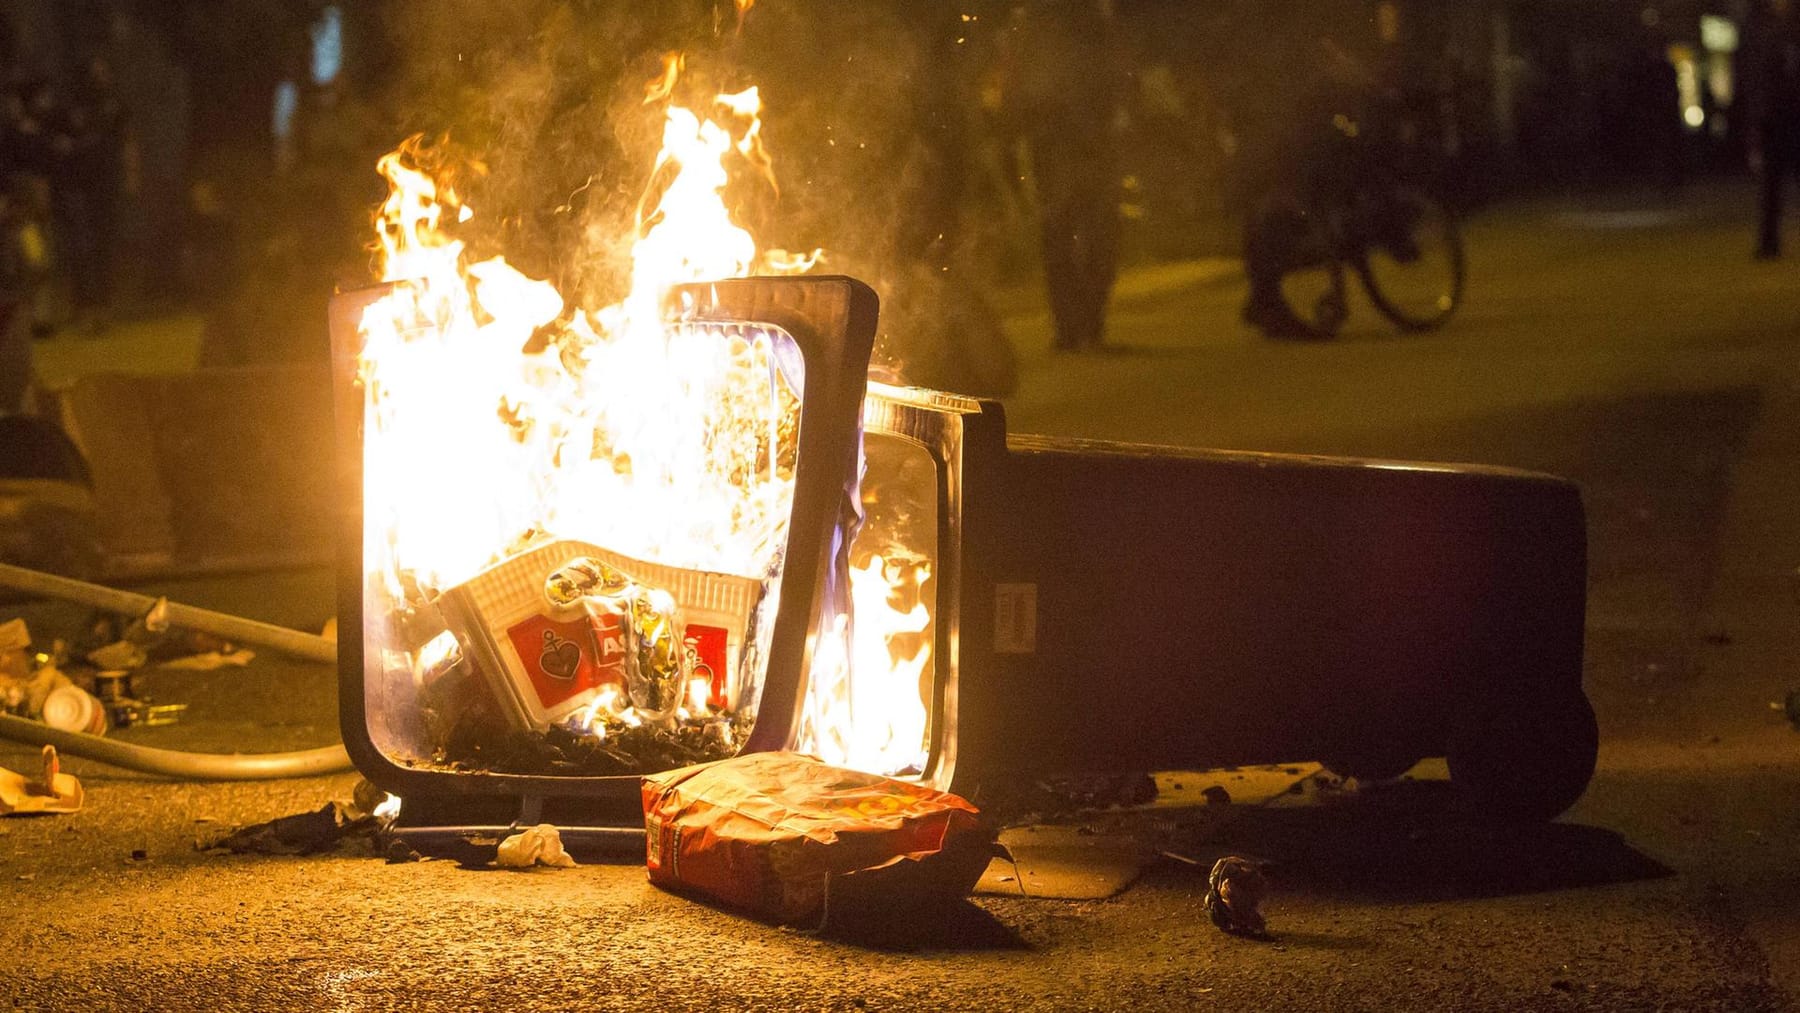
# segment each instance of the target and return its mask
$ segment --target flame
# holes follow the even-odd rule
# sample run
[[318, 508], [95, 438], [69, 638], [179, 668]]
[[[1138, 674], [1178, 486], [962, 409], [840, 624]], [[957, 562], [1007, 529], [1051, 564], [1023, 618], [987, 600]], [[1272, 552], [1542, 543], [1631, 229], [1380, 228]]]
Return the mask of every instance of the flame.
[[390, 822], [397, 818], [401, 811], [404, 800], [399, 796], [384, 792], [381, 800], [372, 811], [372, 815], [379, 821]]
[[680, 75], [685, 67], [685, 54], [678, 52], [669, 52], [663, 58], [663, 72], [647, 83], [644, 104], [649, 105], [669, 99]]
[[[793, 490], [800, 379], [784, 374], [774, 336], [754, 328], [669, 327], [662, 311], [668, 291], [678, 284], [810, 269], [820, 256], [762, 248], [731, 216], [723, 195], [735, 169], [774, 185], [773, 165], [763, 144], [760, 92], [754, 87], [719, 95], [701, 112], [670, 101], [684, 61], [672, 53], [646, 88], [646, 103], [662, 103], [662, 143], [640, 203], [627, 295], [594, 312], [569, 303], [553, 284], [523, 274], [501, 257], [473, 261], [458, 228], [479, 219], [441, 167], [446, 154], [414, 137], [377, 163], [391, 189], [377, 216], [377, 267], [383, 280], [399, 283], [363, 313], [358, 377], [365, 394], [364, 480], [365, 560], [371, 587], [397, 615], [549, 536], [572, 538], [659, 563], [771, 580], [778, 574]], [[884, 773], [920, 765], [926, 718], [918, 683], [929, 648], [896, 659], [892, 644], [926, 629], [931, 616], [919, 593], [930, 570], [876, 558], [851, 573], [851, 613], [824, 618], [843, 659], [821, 666], [810, 725], [826, 757]], [[643, 721], [619, 693], [605, 690], [576, 719], [594, 735]], [[696, 680], [682, 714], [710, 717], [706, 680]], [[414, 671], [443, 663], [444, 647], [433, 640], [428, 657], [413, 656]], [[891, 601], [909, 596], [918, 603], [901, 610]]]
[[[832, 764], [888, 774], [923, 771], [928, 760], [925, 737], [928, 716], [920, 681], [930, 657], [930, 642], [922, 638], [932, 620], [924, 588], [932, 573], [927, 562], [889, 559], [877, 554], [849, 570], [850, 613], [834, 617], [815, 647], [801, 748]], [[906, 642], [918, 642], [908, 654]], [[910, 608], [896, 603], [912, 600]]]

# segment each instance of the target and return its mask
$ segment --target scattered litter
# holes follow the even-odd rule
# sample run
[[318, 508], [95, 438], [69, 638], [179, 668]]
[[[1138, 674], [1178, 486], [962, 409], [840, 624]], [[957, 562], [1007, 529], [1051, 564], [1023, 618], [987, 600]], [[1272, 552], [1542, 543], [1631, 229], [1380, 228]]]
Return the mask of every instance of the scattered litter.
[[10, 651], [23, 650], [29, 647], [31, 641], [27, 624], [21, 618], [15, 618], [4, 622], [0, 622], [0, 651]]
[[112, 726], [121, 728], [137, 726], [154, 727], [176, 723], [187, 708], [186, 704], [153, 704], [139, 696], [130, 670], [101, 671], [94, 676], [94, 694], [104, 704]]
[[28, 677], [31, 671], [30, 645], [31, 641], [28, 627], [22, 619], [14, 619], [0, 624], [0, 680], [22, 681]]
[[643, 782], [648, 874], [653, 884], [693, 892], [782, 922], [824, 924], [834, 906], [894, 919], [909, 905], [925, 907], [966, 897], [994, 855], [994, 834], [967, 800], [913, 783], [828, 766], [809, 756], [780, 752], [755, 754], [646, 776]]
[[1012, 826], [1065, 821], [1095, 811], [1133, 808], [1150, 804], [1157, 799], [1159, 790], [1155, 777], [1148, 773], [1063, 775], [1032, 780], [1024, 779], [994, 787], [983, 786], [982, 805], [997, 825]]
[[381, 839], [392, 820], [391, 796], [365, 781], [359, 781], [351, 803], [332, 801], [317, 811], [285, 817], [241, 828], [210, 841], [196, 842], [203, 851], [287, 855], [310, 855], [332, 850], [347, 840], [366, 841], [372, 852], [386, 854], [386, 848]]
[[72, 684], [58, 686], [49, 692], [41, 703], [39, 719], [45, 724], [58, 730], [103, 736], [109, 726], [106, 710], [100, 701], [85, 690]]
[[[23, 649], [0, 650], [0, 688], [0, 703], [8, 712], [39, 720], [46, 701], [57, 690], [76, 685], [60, 669], [51, 655], [31, 652], [28, 645]], [[16, 620], [0, 629], [11, 628], [26, 636], [22, 622]], [[10, 641], [15, 634], [0, 634]]]
[[148, 655], [139, 645], [126, 641], [117, 641], [88, 652], [85, 656], [89, 663], [101, 670], [128, 670], [143, 667], [148, 661]]
[[1232, 800], [1228, 791], [1223, 786], [1212, 785], [1202, 791], [1202, 795], [1209, 805], [1229, 805]]
[[140, 848], [138, 849], [133, 849], [129, 857], [131, 861], [139, 862], [148, 860], [149, 855], [147, 849]]
[[333, 801], [316, 811], [277, 819], [241, 828], [203, 846], [203, 850], [222, 850], [236, 854], [309, 855], [332, 850], [347, 837], [373, 832], [375, 820], [372, 816], [357, 817], [346, 804]]
[[1184, 864], [1197, 867], [1204, 864], [1200, 860], [1168, 850], [1163, 850], [1158, 853], [1162, 856]]
[[155, 666], [209, 670], [223, 665], [245, 665], [254, 655], [212, 636], [170, 630], [166, 614], [168, 604], [161, 599], [144, 615], [123, 626], [114, 617], [102, 617], [93, 622], [80, 647], [72, 648], [59, 639], [46, 649], [33, 644], [27, 625], [18, 618], [0, 624], [0, 710], [39, 721], [62, 731], [101, 735], [111, 728], [174, 724], [186, 710], [186, 704], [153, 704], [132, 686], [133, 673]]
[[84, 792], [79, 782], [73, 775], [62, 773], [55, 748], [46, 744], [41, 751], [41, 769], [36, 780], [0, 767], [0, 815], [39, 813], [67, 814], [80, 810], [84, 800]]
[[577, 867], [577, 863], [565, 852], [558, 829], [552, 824], [544, 823], [503, 839], [498, 846], [495, 864], [503, 868], [525, 869], [540, 865], [561, 868]]
[[1267, 939], [1266, 925], [1259, 908], [1268, 891], [1267, 879], [1260, 863], [1237, 856], [1228, 856], [1218, 860], [1212, 868], [1204, 904], [1215, 926], [1228, 933]]
[[389, 839], [384, 855], [387, 864], [399, 864], [423, 861], [423, 856], [403, 840], [397, 837]]

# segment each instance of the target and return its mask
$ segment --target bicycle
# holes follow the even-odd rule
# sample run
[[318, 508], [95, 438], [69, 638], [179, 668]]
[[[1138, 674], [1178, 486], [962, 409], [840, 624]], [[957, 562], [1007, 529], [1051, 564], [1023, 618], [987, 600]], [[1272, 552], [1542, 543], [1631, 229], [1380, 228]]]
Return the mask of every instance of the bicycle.
[[1375, 309], [1405, 332], [1423, 332], [1442, 327], [1462, 304], [1465, 279], [1465, 253], [1455, 214], [1427, 187], [1408, 178], [1398, 167], [1411, 163], [1404, 144], [1378, 145], [1360, 134], [1354, 121], [1341, 116], [1334, 123], [1349, 171], [1335, 185], [1314, 187], [1309, 197], [1283, 191], [1266, 196], [1256, 210], [1252, 228], [1264, 230], [1286, 229], [1285, 234], [1264, 232], [1265, 240], [1279, 249], [1280, 297], [1302, 337], [1328, 338], [1336, 335], [1350, 312], [1345, 274], [1353, 271]]

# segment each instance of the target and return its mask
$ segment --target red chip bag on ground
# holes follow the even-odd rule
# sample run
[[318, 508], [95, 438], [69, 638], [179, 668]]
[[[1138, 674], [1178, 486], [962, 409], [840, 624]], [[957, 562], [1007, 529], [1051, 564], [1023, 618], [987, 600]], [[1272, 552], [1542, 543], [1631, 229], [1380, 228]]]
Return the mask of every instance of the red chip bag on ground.
[[991, 857], [993, 837], [974, 806], [958, 796], [890, 778], [832, 767], [810, 757], [792, 753], [755, 753], [645, 776], [643, 789], [649, 879], [660, 886], [704, 896], [784, 922], [799, 923], [821, 921], [834, 894], [857, 895], [863, 903], [890, 890], [893, 903], [909, 905], [966, 897]]

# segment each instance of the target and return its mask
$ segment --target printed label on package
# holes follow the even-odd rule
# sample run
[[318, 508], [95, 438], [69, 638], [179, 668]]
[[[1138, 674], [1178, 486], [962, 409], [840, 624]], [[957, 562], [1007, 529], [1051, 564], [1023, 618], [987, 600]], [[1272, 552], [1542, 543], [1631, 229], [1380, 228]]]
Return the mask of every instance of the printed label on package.
[[685, 641], [692, 652], [692, 675], [707, 678], [709, 687], [707, 705], [716, 710], [724, 710], [728, 704], [728, 634], [725, 628], [693, 623], [685, 626]]
[[589, 690], [609, 683], [625, 688], [627, 649], [620, 617], [608, 615], [578, 618], [564, 623], [537, 614], [507, 629], [507, 634], [524, 665], [524, 669], [541, 707], [549, 709]]

